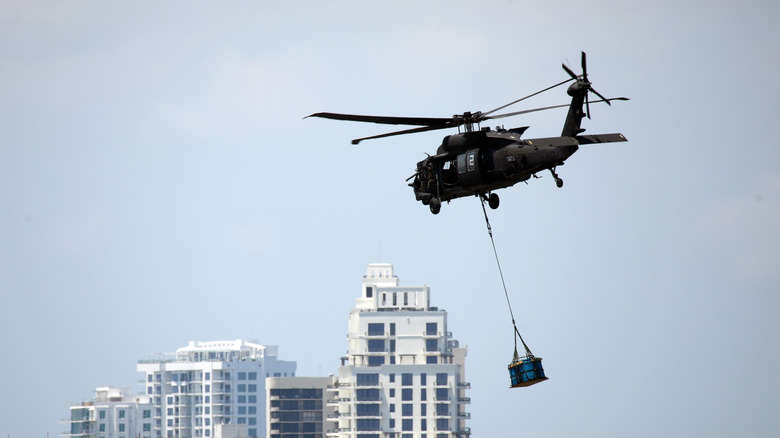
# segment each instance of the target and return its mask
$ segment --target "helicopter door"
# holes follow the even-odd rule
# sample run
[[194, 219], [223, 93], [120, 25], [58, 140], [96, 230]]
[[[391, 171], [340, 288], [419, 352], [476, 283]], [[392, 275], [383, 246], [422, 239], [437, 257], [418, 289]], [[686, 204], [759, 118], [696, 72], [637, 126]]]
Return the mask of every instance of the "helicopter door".
[[480, 183], [482, 180], [479, 167], [479, 149], [473, 149], [457, 157], [457, 168], [459, 176], [459, 179], [464, 186]]

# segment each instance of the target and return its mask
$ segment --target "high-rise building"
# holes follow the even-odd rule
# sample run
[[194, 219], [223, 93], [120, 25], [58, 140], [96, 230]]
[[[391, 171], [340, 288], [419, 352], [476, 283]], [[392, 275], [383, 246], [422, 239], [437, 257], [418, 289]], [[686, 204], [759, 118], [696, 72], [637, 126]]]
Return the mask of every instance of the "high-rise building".
[[253, 341], [235, 340], [237, 341], [190, 342], [188, 346], [178, 349], [175, 354], [166, 354], [146, 360], [138, 361], [137, 370], [145, 374], [144, 381], [147, 395], [151, 397], [154, 408], [153, 438], [187, 438], [214, 437], [223, 430], [223, 425], [232, 425], [228, 428], [242, 436], [263, 437], [266, 429], [266, 395], [265, 382], [267, 377], [295, 376], [296, 362], [277, 360], [277, 346], [263, 346]]
[[276, 377], [268, 378], [266, 383], [268, 400], [268, 421], [267, 438], [325, 438], [328, 433], [333, 432], [334, 425], [331, 420], [335, 418], [336, 410], [329, 399], [334, 393], [330, 391], [336, 380], [334, 376], [329, 377]]
[[69, 430], [60, 434], [65, 437], [82, 438], [152, 438], [152, 427], [153, 423], [152, 412], [153, 407], [148, 396], [132, 396], [127, 388], [109, 387], [96, 388], [96, 395], [94, 399], [71, 406], [69, 419], [65, 421], [69, 424]]
[[348, 336], [348, 354], [341, 361], [334, 405], [338, 408], [337, 430], [328, 436], [335, 438], [450, 438], [470, 435], [470, 429], [465, 426], [470, 414], [464, 410], [471, 400], [464, 394], [470, 385], [465, 379], [464, 367], [467, 348], [461, 348], [448, 329], [446, 311], [430, 306], [430, 286], [401, 287], [391, 264], [378, 263], [369, 265], [362, 282], [362, 293], [349, 317]]

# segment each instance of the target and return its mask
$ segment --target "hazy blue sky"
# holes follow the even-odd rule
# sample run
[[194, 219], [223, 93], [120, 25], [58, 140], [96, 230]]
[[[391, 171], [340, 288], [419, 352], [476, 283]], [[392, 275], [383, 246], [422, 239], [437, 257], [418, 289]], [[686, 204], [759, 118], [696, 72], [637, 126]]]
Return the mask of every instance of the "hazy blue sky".
[[[432, 304], [449, 311], [452, 335], [466, 345], [472, 436], [618, 437], [635, 436], [775, 437], [780, 429], [780, 338], [780, 146], [777, 135], [780, 67], [778, 2], [515, 1], [131, 2], [0, 0], [0, 348], [0, 436], [56, 437], [71, 404], [91, 397], [96, 386], [137, 384], [136, 361], [154, 352], [171, 352], [192, 340], [253, 338], [279, 348], [281, 359], [298, 361], [298, 376], [333, 374], [346, 350], [347, 318], [368, 262], [392, 262], [403, 285], [431, 284]], [[561, 61], [579, 70], [580, 50], [587, 51], [590, 80], [602, 95], [631, 97], [632, 101], [592, 107], [593, 119], [583, 122], [589, 133], [622, 132], [630, 142], [582, 147], [559, 171], [566, 185], [558, 190], [549, 175], [501, 192], [501, 207], [490, 216], [518, 326], [535, 354], [542, 357], [550, 380], [525, 390], [510, 390], [506, 367], [512, 355], [512, 328], [478, 199], [469, 198], [445, 204], [437, 217], [417, 202], [404, 181], [427, 151], [433, 154], [445, 131], [348, 144], [352, 138], [385, 132], [384, 126], [302, 118], [316, 111], [436, 117], [493, 108], [567, 78]], [[530, 125], [526, 137], [559, 135], [565, 109], [502, 120], [507, 127]], [[564, 89], [556, 89], [516, 109], [569, 102]]]

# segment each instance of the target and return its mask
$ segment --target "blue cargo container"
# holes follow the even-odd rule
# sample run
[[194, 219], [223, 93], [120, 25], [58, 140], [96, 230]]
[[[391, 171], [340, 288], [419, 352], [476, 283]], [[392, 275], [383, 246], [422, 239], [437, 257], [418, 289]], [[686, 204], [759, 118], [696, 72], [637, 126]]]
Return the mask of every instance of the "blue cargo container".
[[512, 388], [530, 386], [548, 379], [545, 375], [542, 365], [542, 358], [538, 358], [533, 356], [527, 356], [522, 359], [514, 361], [508, 366]]

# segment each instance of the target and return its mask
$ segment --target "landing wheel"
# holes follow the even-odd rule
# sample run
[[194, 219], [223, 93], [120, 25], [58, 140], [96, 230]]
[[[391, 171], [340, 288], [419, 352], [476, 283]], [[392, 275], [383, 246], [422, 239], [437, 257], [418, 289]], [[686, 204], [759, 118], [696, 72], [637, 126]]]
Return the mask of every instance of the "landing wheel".
[[491, 193], [488, 198], [488, 203], [491, 209], [497, 209], [499, 206], [500, 201], [499, 196], [495, 193]]
[[437, 198], [432, 198], [430, 201], [429, 206], [431, 213], [435, 215], [439, 213], [441, 208], [441, 201]]
[[563, 185], [563, 180], [560, 178], [556, 178], [555, 181], [558, 188], [561, 188]]

